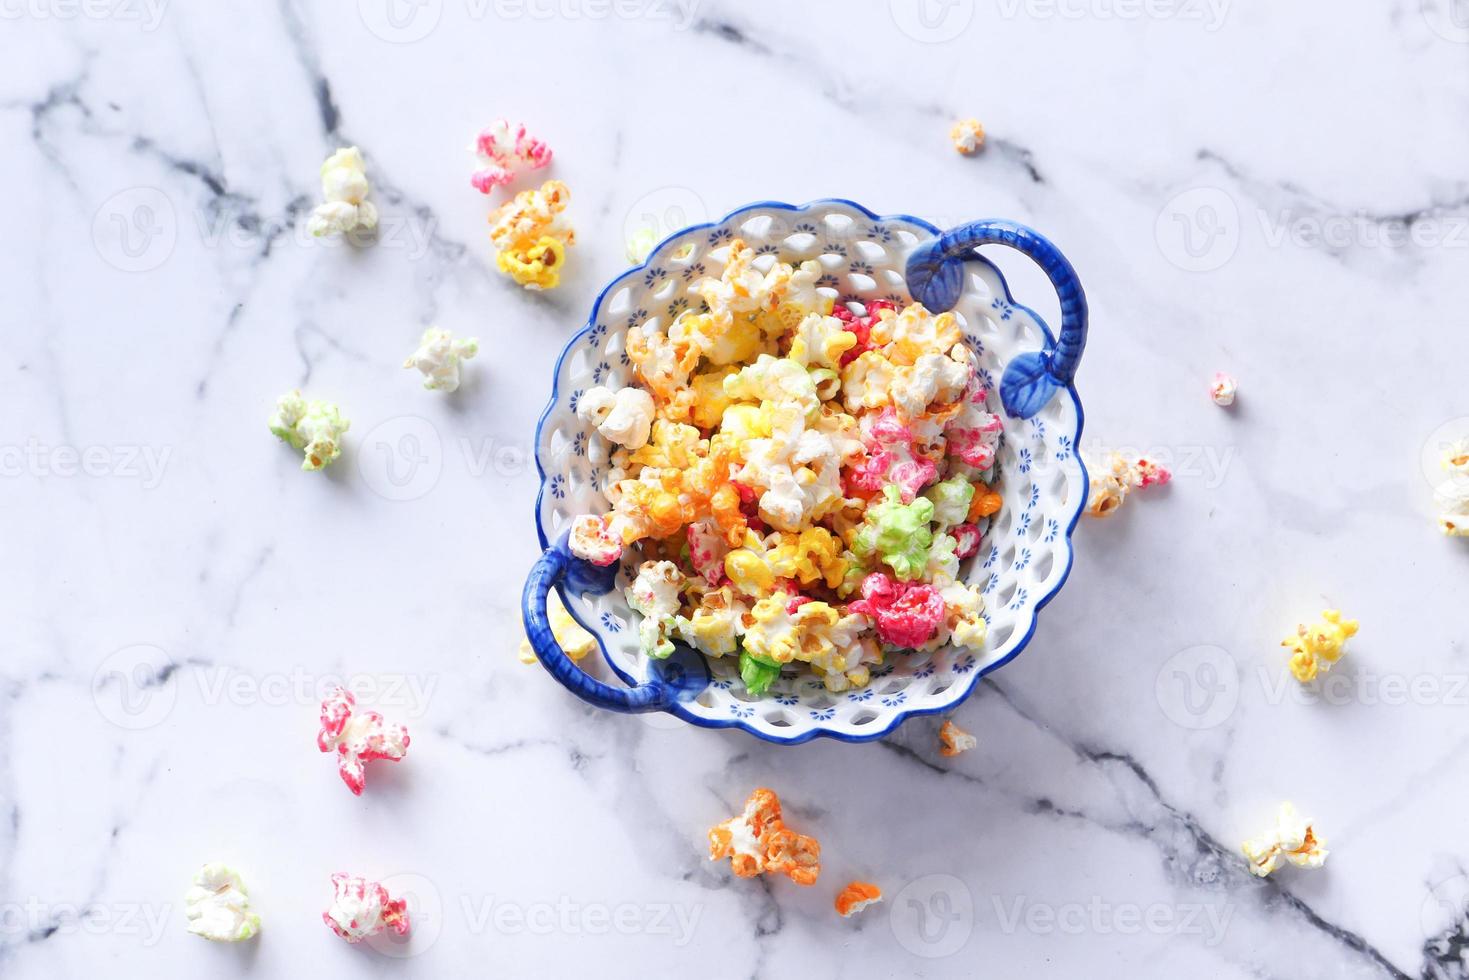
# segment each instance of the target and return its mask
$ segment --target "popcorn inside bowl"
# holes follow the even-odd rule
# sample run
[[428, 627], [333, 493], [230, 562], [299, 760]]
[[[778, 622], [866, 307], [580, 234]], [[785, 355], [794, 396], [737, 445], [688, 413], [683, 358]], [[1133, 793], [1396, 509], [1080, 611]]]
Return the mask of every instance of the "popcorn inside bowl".
[[[1031, 421], [1004, 418], [994, 389], [1008, 353], [1042, 346], [1044, 330], [1025, 309], [1011, 305], [997, 272], [980, 262], [953, 313], [933, 313], [909, 299], [902, 275], [906, 253], [933, 230], [831, 203], [805, 221], [806, 212], [740, 215], [713, 229], [691, 229], [665, 244], [603, 294], [590, 325], [558, 365], [558, 399], [542, 429], [538, 455], [546, 474], [541, 525], [553, 535], [572, 526], [572, 553], [600, 565], [620, 560], [619, 588], [608, 596], [571, 598], [568, 605], [599, 634], [614, 671], [632, 683], [677, 646], [699, 651], [708, 662], [714, 682], [683, 711], [798, 737], [813, 725], [861, 727], [891, 707], [936, 708], [962, 697], [980, 670], [1004, 659], [1028, 635], [1036, 603], [1057, 587], [1070, 562], [1066, 538], [1085, 492], [1074, 446], [1080, 423], [1074, 400], [1060, 398]], [[646, 393], [654, 407], [642, 442], [643, 412], [632, 413], [628, 389]], [[629, 423], [601, 431], [622, 398]]]

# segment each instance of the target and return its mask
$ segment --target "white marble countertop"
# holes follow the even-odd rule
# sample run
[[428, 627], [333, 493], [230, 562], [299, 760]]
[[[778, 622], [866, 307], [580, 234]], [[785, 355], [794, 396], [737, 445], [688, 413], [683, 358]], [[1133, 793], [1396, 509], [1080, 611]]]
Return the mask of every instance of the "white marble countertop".
[[[1429, 455], [1446, 432], [1469, 431], [1469, 275], [1469, 34], [1446, 0], [1376, 4], [1086, 0], [774, 3], [724, 0], [439, 0], [217, 5], [148, 0], [0, 2], [0, 168], [7, 194], [0, 400], [0, 973], [6, 977], [609, 976], [1461, 977], [1469, 867], [1461, 784], [1469, 702], [1465, 548], [1432, 527]], [[1178, 478], [1108, 522], [1083, 522], [1074, 572], [1025, 652], [956, 712], [981, 745], [955, 761], [937, 757], [934, 719], [918, 719], [881, 744], [772, 747], [747, 736], [592, 711], [516, 656], [521, 580], [534, 559], [532, 435], [556, 354], [623, 259], [625, 229], [650, 219], [668, 230], [755, 200], [829, 196], [951, 224], [983, 216], [1014, 217], [1053, 237], [1083, 275], [1093, 330], [1078, 382], [1088, 416], [1083, 444], [1166, 452]], [[580, 236], [562, 289], [528, 296], [490, 270], [484, 199], [467, 186], [471, 134], [499, 114], [523, 119], [552, 143]], [[777, 788], [795, 825], [823, 839], [826, 869], [817, 888], [737, 880], [707, 860], [703, 834], [758, 784]], [[345, 675], [414, 732], [407, 762], [373, 767], [362, 799], [349, 795], [313, 744], [319, 687]], [[302, 231], [323, 156], [351, 142], [365, 150], [384, 232], [371, 248], [311, 242]], [[415, 939], [384, 951], [347, 947], [319, 922], [335, 869], [389, 877], [417, 903]], [[353, 420], [347, 454], [326, 476], [305, 474], [263, 426], [275, 395], [294, 386], [341, 403]], [[207, 859], [242, 868], [265, 926], [245, 947], [216, 947], [186, 934], [181, 895]], [[1251, 879], [1236, 850], [1288, 797], [1315, 816], [1333, 851], [1324, 870]], [[1331, 684], [1303, 691], [1284, 674], [1280, 637], [1330, 604], [1363, 622]], [[425, 393], [400, 363], [430, 322], [486, 341], [457, 396]], [[880, 882], [889, 900], [850, 922], [833, 916], [832, 893], [853, 876]], [[991, 145], [969, 160], [948, 148], [950, 121], [979, 116]], [[1002, 255], [1018, 297], [1054, 312], [1040, 276]], [[1220, 367], [1242, 379], [1234, 410], [1214, 408], [1205, 387]]]

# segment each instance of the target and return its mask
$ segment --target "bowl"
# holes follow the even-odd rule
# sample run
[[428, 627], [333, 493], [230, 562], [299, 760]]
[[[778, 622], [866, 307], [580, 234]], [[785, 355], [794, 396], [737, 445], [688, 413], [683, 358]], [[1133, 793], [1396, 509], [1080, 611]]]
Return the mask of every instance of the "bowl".
[[[1073, 561], [1071, 534], [1087, 498], [1088, 479], [1077, 451], [1084, 417], [1073, 379], [1086, 339], [1087, 307], [1075, 270], [1051, 243], [1033, 230], [1006, 220], [981, 220], [946, 231], [907, 215], [880, 216], [849, 200], [826, 199], [799, 206], [763, 201], [736, 210], [715, 223], [685, 228], [662, 241], [643, 263], [618, 276], [597, 298], [585, 327], [570, 340], [556, 362], [549, 402], [536, 431], [536, 459], [540, 480], [535, 516], [542, 553], [527, 579], [522, 602], [526, 630], [539, 660], [570, 692], [599, 707], [622, 712], [664, 711], [700, 727], [741, 729], [767, 741], [794, 745], [821, 736], [856, 742], [880, 738], [911, 717], [951, 710], [969, 695], [981, 677], [1017, 656], [1033, 636], [1039, 611], [1063, 586]], [[593, 385], [619, 386], [635, 382], [624, 344], [625, 330], [655, 316], [665, 325], [693, 303], [688, 286], [703, 275], [717, 276], [736, 236], [758, 251], [760, 262], [818, 260], [824, 269], [820, 287], [843, 302], [918, 300], [933, 312], [952, 310], [959, 319], [989, 392], [989, 407], [1004, 423], [994, 478], [1004, 504], [985, 532], [979, 551], [961, 566], [961, 579], [982, 586], [988, 634], [982, 649], [949, 646], [927, 653], [890, 653], [865, 688], [832, 693], [815, 676], [782, 676], [762, 698], [748, 695], [739, 679], [737, 657], [708, 659], [681, 644], [667, 660], [648, 659], [638, 648], [637, 617], [622, 595], [639, 561], [633, 552], [604, 569], [578, 559], [567, 548], [567, 532], [575, 516], [609, 510], [600, 485], [609, 465], [610, 447], [575, 411], [580, 394]], [[1033, 311], [1015, 302], [999, 270], [975, 251], [984, 244], [1004, 244], [1030, 256], [1048, 276], [1061, 302], [1059, 340]], [[551, 588], [557, 588], [569, 612], [596, 637], [606, 663], [626, 687], [596, 679], [561, 652], [548, 625], [546, 603]]]

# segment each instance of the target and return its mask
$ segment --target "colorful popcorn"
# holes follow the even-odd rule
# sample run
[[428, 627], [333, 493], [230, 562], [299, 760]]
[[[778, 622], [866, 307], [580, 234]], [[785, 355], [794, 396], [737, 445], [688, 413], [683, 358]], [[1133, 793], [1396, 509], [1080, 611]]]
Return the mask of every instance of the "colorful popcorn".
[[1090, 484], [1088, 501], [1085, 510], [1090, 517], [1109, 517], [1118, 510], [1132, 489], [1168, 484], [1173, 474], [1150, 456], [1140, 456], [1130, 461], [1120, 453], [1110, 452], [1100, 459], [1083, 452]]
[[1228, 407], [1234, 403], [1237, 391], [1237, 382], [1234, 377], [1224, 372], [1216, 372], [1211, 383], [1210, 394], [1214, 403], [1222, 407]]
[[497, 267], [517, 283], [529, 289], [551, 289], [558, 285], [567, 247], [575, 244], [575, 233], [564, 213], [570, 196], [569, 189], [561, 181], [549, 180], [538, 189], [523, 191], [494, 211], [489, 217], [491, 239], [497, 251]]
[[473, 358], [478, 353], [479, 345], [478, 340], [471, 338], [456, 340], [450, 331], [438, 328], [429, 328], [422, 336], [419, 347], [404, 362], [404, 369], [417, 368], [424, 376], [423, 387], [428, 390], [456, 391], [460, 383], [460, 369], [462, 361]]
[[362, 794], [365, 783], [365, 763], [374, 760], [400, 761], [406, 754], [411, 738], [403, 725], [387, 723], [378, 712], [357, 710], [355, 696], [340, 686], [333, 689], [321, 705], [321, 729], [318, 736], [318, 745], [321, 752], [337, 752], [340, 777], [355, 796]]
[[1440, 484], [1435, 491], [1435, 506], [1438, 513], [1438, 527], [1447, 536], [1469, 537], [1469, 439], [1461, 439], [1448, 447], [1443, 453], [1442, 462], [1444, 468], [1450, 474], [1449, 479]]
[[1342, 621], [1339, 610], [1326, 610], [1322, 615], [1322, 622], [1310, 627], [1304, 624], [1298, 626], [1296, 634], [1286, 638], [1281, 644], [1290, 650], [1289, 667], [1295, 678], [1303, 684], [1314, 680], [1318, 674], [1327, 672], [1343, 654], [1346, 640], [1358, 632], [1357, 620]]
[[517, 171], [543, 168], [551, 162], [552, 152], [544, 142], [529, 136], [523, 123], [512, 126], [506, 119], [498, 119], [479, 134], [475, 144], [475, 151], [483, 166], [471, 175], [471, 185], [484, 194], [490, 194], [495, 187], [509, 183], [516, 175]]
[[[578, 662], [598, 647], [595, 637], [580, 625], [562, 603], [559, 594], [553, 590], [548, 596], [547, 608], [549, 624], [555, 639], [561, 649], [571, 660]], [[529, 665], [537, 663], [538, 659], [528, 639], [523, 638], [520, 643], [519, 658], [522, 663]]]
[[739, 239], [729, 242], [723, 270], [683, 287], [698, 303], [673, 317], [630, 321], [625, 347], [636, 376], [626, 389], [591, 388], [578, 395], [577, 411], [613, 448], [603, 487], [610, 510], [574, 519], [569, 547], [576, 556], [608, 564], [632, 547], [644, 562], [628, 599], [642, 613], [641, 640], [646, 656], [667, 657], [682, 642], [710, 658], [736, 657], [747, 692], [770, 691], [786, 668], [807, 670], [833, 692], [864, 686], [888, 653], [955, 645], [981, 648], [987, 634], [980, 591], [958, 583], [962, 561], [975, 555], [1002, 498], [991, 485], [1001, 428], [955, 315], [874, 300], [858, 313], [818, 289], [820, 263], [788, 264], [756, 253]]
[[313, 209], [308, 219], [307, 230], [314, 237], [342, 234], [358, 229], [371, 230], [377, 226], [378, 215], [375, 205], [366, 199], [370, 189], [365, 173], [365, 162], [356, 146], [339, 149], [323, 163], [320, 169], [324, 202]]
[[779, 800], [772, 790], [758, 787], [747, 800], [742, 814], [716, 826], [709, 831], [710, 860], [730, 858], [732, 870], [736, 876], [746, 878], [764, 874], [784, 874], [797, 884], [810, 886], [815, 883], [820, 873], [820, 843], [814, 839], [791, 831], [784, 824]]
[[949, 135], [956, 151], [964, 155], [971, 155], [980, 149], [984, 141], [984, 132], [983, 128], [977, 119], [971, 117], [957, 122], [951, 127]]
[[1243, 842], [1242, 849], [1252, 874], [1261, 877], [1268, 876], [1278, 867], [1282, 859], [1298, 867], [1315, 869], [1321, 867], [1329, 853], [1322, 838], [1315, 831], [1312, 821], [1300, 815], [1289, 801], [1280, 805], [1276, 827], [1261, 837]]
[[977, 739], [962, 729], [951, 720], [946, 720], [940, 728], [939, 735], [941, 745], [940, 754], [945, 757], [953, 757], [977, 747]]
[[306, 401], [298, 389], [278, 398], [275, 412], [268, 421], [270, 432], [293, 448], [303, 452], [304, 458], [301, 469], [308, 471], [321, 470], [339, 457], [341, 452], [341, 437], [350, 428], [350, 422], [334, 404], [321, 400]]
[[835, 900], [835, 911], [844, 918], [849, 918], [857, 914], [869, 906], [881, 901], [883, 896], [879, 887], [872, 883], [853, 881], [843, 888]]
[[221, 863], [208, 863], [198, 872], [185, 896], [185, 912], [190, 933], [215, 942], [238, 942], [250, 939], [258, 933], [261, 923], [260, 916], [249, 909], [249, 898], [241, 877], [237, 871]]
[[410, 926], [407, 903], [404, 899], [393, 900], [383, 885], [362, 877], [339, 872], [331, 876], [334, 892], [332, 903], [323, 913], [323, 920], [340, 938], [354, 944], [388, 930], [402, 937], [408, 935]]

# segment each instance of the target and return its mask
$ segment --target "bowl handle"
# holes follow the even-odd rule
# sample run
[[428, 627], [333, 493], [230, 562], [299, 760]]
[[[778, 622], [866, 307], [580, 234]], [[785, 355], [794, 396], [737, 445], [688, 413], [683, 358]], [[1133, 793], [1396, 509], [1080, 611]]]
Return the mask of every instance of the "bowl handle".
[[549, 590], [564, 578], [575, 592], [609, 591], [616, 572], [615, 563], [605, 571], [569, 554], [563, 537], [559, 543], [545, 550], [530, 572], [522, 595], [522, 614], [527, 635], [537, 657], [544, 666], [562, 685], [582, 699], [603, 708], [630, 713], [664, 710], [678, 698], [679, 690], [656, 676], [634, 688], [613, 687], [592, 677], [570, 659], [559, 646], [548, 621], [547, 604]]
[[1086, 342], [1088, 319], [1087, 299], [1072, 265], [1050, 241], [1028, 227], [1007, 220], [987, 219], [959, 226], [919, 246], [907, 260], [906, 277], [911, 295], [934, 313], [953, 309], [963, 289], [963, 264], [980, 244], [1001, 243], [1025, 253], [1039, 265], [1050, 280], [1060, 300], [1061, 324], [1059, 339], [1041, 350], [1018, 355], [1007, 365], [1000, 383], [1001, 403], [1011, 417], [1029, 418], [1044, 408], [1057, 391], [1072, 383]]

